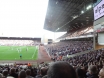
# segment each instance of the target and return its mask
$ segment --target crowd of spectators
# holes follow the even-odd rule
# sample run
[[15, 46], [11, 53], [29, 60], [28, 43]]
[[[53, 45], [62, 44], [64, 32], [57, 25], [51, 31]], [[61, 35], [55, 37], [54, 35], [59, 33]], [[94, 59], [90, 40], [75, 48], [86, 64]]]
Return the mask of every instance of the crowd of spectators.
[[38, 42], [33, 40], [10, 40], [4, 39], [0, 39], [0, 45], [13, 46], [33, 46], [37, 44], [38, 44]]
[[92, 50], [93, 48], [93, 42], [91, 41], [61, 41], [63, 42], [59, 42], [54, 44], [50, 44], [46, 46], [46, 48], [52, 58], [57, 59], [59, 59], [60, 55], [62, 58], [64, 56], [68, 56], [73, 54], [78, 53], [89, 50]]
[[18, 64], [17, 66], [16, 62], [14, 65], [1, 65], [0, 68], [0, 78], [41, 78], [47, 74], [48, 67], [47, 66], [49, 65], [45, 64], [40, 64], [36, 67], [31, 65], [32, 64], [28, 65], [29, 64], [25, 65], [20, 65]]
[[20, 65], [16, 65], [16, 62], [14, 65], [10, 65], [0, 66], [0, 78], [104, 78], [104, 66], [103, 68], [104, 64], [104, 49], [100, 49], [100, 50], [93, 51], [86, 54], [81, 55], [65, 59], [63, 59], [60, 61], [56, 61], [48, 63], [45, 63], [43, 62], [39, 64], [37, 64], [37, 66], [28, 65], [25, 67], [21, 67]]
[[[42, 62], [42, 63], [35, 65], [35, 66], [30, 64], [30, 63], [24, 66], [20, 65], [17, 65], [15, 62], [14, 65], [0, 65], [0, 78], [104, 78], [104, 49], [90, 51], [89, 53], [84, 54], [72, 57], [68, 58], [70, 57], [63, 58], [63, 56], [65, 56], [81, 52], [88, 50], [92, 50], [93, 49], [93, 45], [92, 41], [69, 41], [63, 42], [63, 41], [56, 44], [53, 44], [46, 46], [48, 51], [50, 51], [50, 54], [55, 57], [57, 58], [57, 56], [62, 56], [58, 59], [55, 59], [55, 60], [49, 63]], [[13, 42], [13, 43], [17, 40], [13, 41], [11, 40], [11, 42], [8, 41], [8, 44], [12, 45], [10, 44]], [[2, 39], [0, 42], [0, 44], [3, 43], [4, 45], [5, 41], [5, 39], [2, 43]], [[7, 43], [7, 41], [5, 42]], [[7, 45], [6, 43], [5, 45]], [[17, 41], [18, 43], [18, 40]]]
[[104, 50], [100, 49], [102, 50], [98, 50], [92, 51], [88, 53], [77, 56], [64, 59], [62, 60], [68, 61], [71, 65], [76, 66], [81, 65], [79, 66], [84, 66], [88, 64], [89, 65], [93, 64], [94, 65], [98, 64], [99, 66], [99, 63], [102, 69], [102, 65], [104, 62], [103, 58], [104, 60]]

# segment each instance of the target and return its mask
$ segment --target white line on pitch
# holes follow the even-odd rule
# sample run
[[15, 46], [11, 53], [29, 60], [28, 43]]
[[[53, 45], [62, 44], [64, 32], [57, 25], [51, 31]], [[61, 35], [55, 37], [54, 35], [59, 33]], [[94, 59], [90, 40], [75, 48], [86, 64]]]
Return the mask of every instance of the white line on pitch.
[[34, 55], [33, 53], [32, 58], [34, 57], [35, 53], [37, 48], [35, 48]]

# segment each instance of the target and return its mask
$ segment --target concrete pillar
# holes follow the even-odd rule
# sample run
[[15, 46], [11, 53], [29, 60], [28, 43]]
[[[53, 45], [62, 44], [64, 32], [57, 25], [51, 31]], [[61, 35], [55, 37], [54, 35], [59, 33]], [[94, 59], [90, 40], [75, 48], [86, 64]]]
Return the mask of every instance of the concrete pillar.
[[94, 31], [93, 42], [94, 51], [96, 47], [94, 46], [96, 46], [96, 42], [95, 37], [96, 39], [96, 33]]

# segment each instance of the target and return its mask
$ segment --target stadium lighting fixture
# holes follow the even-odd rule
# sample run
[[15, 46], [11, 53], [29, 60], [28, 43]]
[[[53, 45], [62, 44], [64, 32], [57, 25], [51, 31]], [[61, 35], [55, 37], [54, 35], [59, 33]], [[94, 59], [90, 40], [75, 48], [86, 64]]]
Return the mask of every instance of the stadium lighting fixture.
[[77, 18], [79, 16], [77, 15], [72, 17], [74, 18], [73, 19]]
[[61, 28], [59, 28], [55, 31], [57, 31]]
[[90, 5], [85, 9], [89, 10], [92, 6], [93, 5]]
[[81, 14], [85, 13], [83, 12], [85, 11], [81, 11]]
[[73, 19], [77, 18], [75, 17], [74, 15]]

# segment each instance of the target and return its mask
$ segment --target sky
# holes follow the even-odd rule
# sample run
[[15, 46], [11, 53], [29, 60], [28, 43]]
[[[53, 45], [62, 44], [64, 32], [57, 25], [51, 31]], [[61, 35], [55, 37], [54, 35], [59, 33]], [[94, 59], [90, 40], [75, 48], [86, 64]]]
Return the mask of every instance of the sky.
[[47, 38], [51, 38], [52, 36], [50, 35], [49, 34], [52, 33], [52, 35], [54, 34], [51, 32], [43, 29], [44, 23], [45, 18], [48, 4], [48, 0], [0, 0], [0, 36], [11, 37], [42, 37], [48, 32], [48, 35], [46, 36], [51, 36]]

